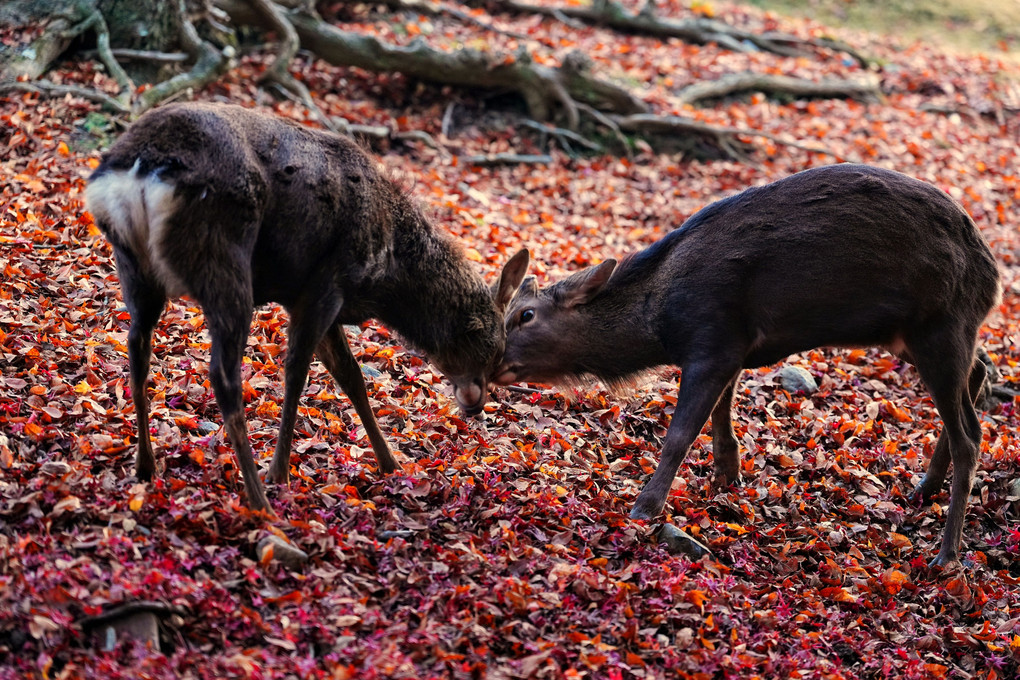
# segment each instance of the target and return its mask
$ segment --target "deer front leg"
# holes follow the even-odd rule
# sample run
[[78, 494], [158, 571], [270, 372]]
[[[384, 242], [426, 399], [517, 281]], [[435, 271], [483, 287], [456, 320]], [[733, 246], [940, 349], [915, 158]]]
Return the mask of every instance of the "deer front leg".
[[727, 386], [735, 380], [739, 369], [708, 360], [703, 360], [683, 367], [676, 408], [666, 436], [659, 464], [652, 477], [640, 493], [630, 514], [633, 519], [651, 519], [662, 512], [675, 476], [690, 447], [699, 434]]
[[329, 296], [320, 300], [309, 309], [297, 308], [290, 310], [290, 329], [288, 335], [288, 347], [285, 365], [284, 387], [285, 391], [277, 444], [271, 464], [266, 476], [267, 483], [285, 484], [289, 481], [290, 458], [299, 399], [306, 383], [309, 366], [316, 346], [341, 307], [339, 297]]
[[370, 404], [360, 366], [351, 351], [341, 323], [335, 323], [326, 332], [319, 345], [317, 352], [319, 357], [351, 401], [364, 426], [381, 470], [385, 473], [391, 473], [399, 467], [379, 427]]

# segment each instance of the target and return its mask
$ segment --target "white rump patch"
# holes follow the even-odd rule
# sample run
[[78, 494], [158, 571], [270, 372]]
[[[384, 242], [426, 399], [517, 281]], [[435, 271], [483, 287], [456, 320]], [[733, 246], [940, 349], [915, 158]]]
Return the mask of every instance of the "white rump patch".
[[177, 207], [174, 186], [151, 175], [142, 178], [138, 173], [139, 165], [137, 161], [131, 170], [110, 172], [89, 183], [85, 191], [86, 206], [97, 221], [112, 230], [117, 240], [128, 247], [138, 259], [141, 267], [160, 281], [170, 296], [178, 296], [186, 292], [186, 288], [165, 258], [161, 248], [165, 232]]

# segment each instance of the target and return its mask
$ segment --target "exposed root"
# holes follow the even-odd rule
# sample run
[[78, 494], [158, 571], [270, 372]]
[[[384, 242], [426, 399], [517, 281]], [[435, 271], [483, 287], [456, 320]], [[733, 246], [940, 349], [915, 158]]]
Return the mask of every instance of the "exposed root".
[[682, 104], [693, 104], [705, 100], [721, 98], [743, 92], [756, 91], [772, 95], [784, 95], [801, 98], [845, 98], [868, 102], [881, 101], [882, 95], [877, 79], [872, 78], [857, 80], [827, 79], [815, 81], [786, 76], [745, 72], [726, 75], [713, 81], [701, 81], [688, 86], [679, 92], [677, 96]]
[[612, 119], [622, 131], [666, 138], [685, 138], [688, 142], [680, 144], [682, 148], [696, 154], [714, 149], [725, 156], [741, 162], [748, 162], [750, 152], [754, 150], [753, 145], [740, 139], [742, 137], [762, 137], [778, 143], [811, 152], [833, 156], [840, 160], [853, 160], [826, 148], [806, 145], [757, 130], [714, 125], [676, 116], [659, 116], [647, 114], [640, 114], [623, 117], [614, 115]]
[[11, 81], [0, 83], [0, 93], [11, 91], [20, 91], [33, 93], [48, 97], [60, 97], [68, 95], [74, 96], [97, 102], [117, 113], [129, 113], [129, 108], [118, 99], [97, 90], [78, 86], [57, 84], [41, 81], [28, 82], [24, 81]]
[[189, 19], [184, 0], [177, 0], [177, 13], [179, 24], [179, 37], [183, 48], [196, 62], [190, 71], [173, 77], [143, 92], [136, 100], [133, 107], [133, 113], [139, 114], [189, 89], [198, 89], [218, 79], [229, 67], [233, 52], [232, 48], [225, 48], [222, 52], [212, 44], [202, 39]]
[[715, 43], [730, 50], [744, 52], [760, 50], [783, 56], [802, 56], [807, 53], [797, 47], [806, 46], [848, 53], [862, 65], [867, 66], [871, 61], [845, 43], [827, 38], [812, 40], [775, 32], [757, 34], [735, 28], [717, 20], [705, 18], [678, 21], [657, 17], [654, 0], [649, 0], [638, 13], [633, 13], [614, 0], [598, 0], [587, 6], [556, 6], [538, 5], [516, 0], [494, 0], [496, 6], [512, 12], [545, 15], [575, 26], [579, 23], [591, 25], [606, 26], [618, 31], [662, 38], [675, 38], [694, 44]]

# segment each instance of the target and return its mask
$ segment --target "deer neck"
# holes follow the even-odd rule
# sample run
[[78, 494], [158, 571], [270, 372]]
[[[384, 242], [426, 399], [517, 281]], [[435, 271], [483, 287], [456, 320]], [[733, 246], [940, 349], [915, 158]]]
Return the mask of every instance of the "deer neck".
[[671, 362], [656, 332], [650, 299], [627, 286], [614, 286], [611, 281], [606, 289], [592, 301], [577, 307], [583, 331], [578, 334], [578, 348], [573, 372], [578, 375], [593, 375], [610, 385], [626, 382], [633, 376], [647, 370]]

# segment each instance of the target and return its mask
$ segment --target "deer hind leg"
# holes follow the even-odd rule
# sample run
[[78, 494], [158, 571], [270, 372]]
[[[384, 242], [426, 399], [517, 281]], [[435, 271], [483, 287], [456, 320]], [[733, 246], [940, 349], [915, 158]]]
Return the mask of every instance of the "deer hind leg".
[[131, 393], [136, 416], [137, 434], [137, 451], [135, 465], [135, 476], [142, 481], [150, 481], [155, 472], [156, 465], [149, 432], [148, 401], [146, 384], [151, 360], [152, 334], [168, 298], [162, 286], [144, 274], [135, 257], [128, 251], [115, 246], [114, 250], [124, 300], [131, 317], [128, 339], [128, 347]]
[[399, 467], [380, 429], [370, 404], [361, 369], [351, 350], [341, 323], [335, 323], [329, 328], [319, 344], [317, 353], [332, 375], [351, 401], [366, 430], [378, 463], [384, 473], [391, 473]]
[[740, 473], [739, 450], [732, 426], [731, 411], [736, 379], [735, 377], [724, 389], [711, 414], [713, 453], [715, 476], [714, 482], [715, 486], [720, 488], [740, 481]]
[[288, 347], [285, 363], [284, 389], [285, 393], [277, 444], [266, 479], [268, 483], [286, 484], [289, 478], [290, 456], [299, 400], [307, 379], [308, 370], [315, 349], [326, 330], [340, 310], [341, 302], [339, 295], [327, 296], [306, 307], [299, 307], [288, 310], [290, 315], [290, 329], [288, 333]]
[[[911, 501], [919, 503], [927, 503], [941, 491], [952, 459], [950, 451], [949, 438], [945, 436], [940, 436], [937, 441], [936, 446], [924, 476], [910, 495]], [[972, 364], [968, 384], [969, 400], [971, 404], [975, 404], [980, 394], [987, 372], [985, 365], [979, 360], [975, 359]]]
[[660, 513], [665, 505], [671, 485], [684, 458], [725, 391], [735, 380], [740, 370], [739, 365], [733, 366], [720, 359], [712, 358], [703, 358], [683, 364], [679, 393], [674, 414], [665, 439], [660, 461], [652, 477], [641, 491], [630, 514], [634, 519], [650, 519]]
[[248, 338], [252, 307], [249, 293], [247, 301], [239, 299], [235, 296], [225, 295], [201, 301], [212, 343], [209, 371], [210, 379], [242, 475], [249, 506], [252, 510], [271, 512], [254, 460], [247, 432], [244, 411], [241, 376], [242, 355]]
[[921, 483], [922, 491], [941, 486], [948, 467], [947, 458], [951, 459], [953, 470], [950, 502], [940, 551], [931, 566], [945, 566], [958, 563], [967, 506], [975, 475], [982, 434], [979, 420], [974, 409], [970, 384], [974, 371], [976, 330], [950, 327], [937, 330], [910, 347], [920, 373], [944, 422], [929, 469]]

